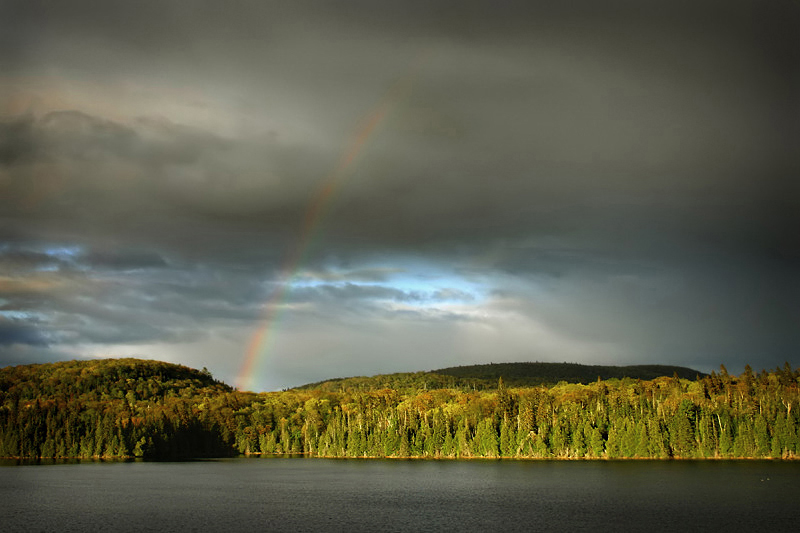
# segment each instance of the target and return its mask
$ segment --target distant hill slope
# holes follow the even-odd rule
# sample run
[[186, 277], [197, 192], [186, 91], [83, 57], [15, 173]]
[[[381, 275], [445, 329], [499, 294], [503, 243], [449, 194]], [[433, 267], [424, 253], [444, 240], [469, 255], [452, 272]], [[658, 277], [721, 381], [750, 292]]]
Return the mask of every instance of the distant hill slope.
[[496, 382], [501, 376], [507, 386], [529, 386], [564, 381], [570, 383], [589, 383], [598, 379], [627, 378], [649, 380], [659, 377], [677, 374], [680, 378], [694, 380], [698, 375], [702, 377], [706, 375], [691, 368], [666, 365], [635, 365], [625, 366], [585, 365], [573, 363], [522, 362], [518, 363], [496, 363], [445, 368], [432, 371], [434, 373], [463, 378], [489, 379]]
[[135, 359], [98, 359], [0, 368], [0, 457], [219, 457], [235, 454], [234, 420], [232, 413], [252, 403], [256, 395], [234, 392], [228, 385], [214, 380], [210, 373], [159, 361]]
[[63, 399], [77, 396], [88, 395], [93, 399], [117, 397], [132, 390], [141, 399], [160, 397], [170, 392], [177, 393], [185, 389], [211, 389], [217, 392], [229, 392], [232, 388], [213, 379], [209, 372], [160, 361], [129, 358], [117, 359], [77, 360], [45, 364], [22, 365], [0, 368], [0, 390], [7, 396], [13, 396], [22, 399]]
[[518, 362], [520, 363], [495, 363], [452, 367], [424, 372], [386, 374], [369, 377], [337, 378], [295, 387], [300, 390], [316, 389], [332, 392], [343, 390], [365, 390], [390, 389], [401, 390], [446, 388], [488, 390], [496, 388], [501, 377], [506, 387], [523, 387], [553, 385], [563, 381], [569, 383], [589, 383], [601, 379], [625, 378], [649, 380], [662, 376], [672, 376], [676, 374], [681, 378], [693, 380], [698, 376], [703, 377], [707, 375], [691, 368], [667, 365], [637, 365], [625, 366], [585, 365], [573, 363]]

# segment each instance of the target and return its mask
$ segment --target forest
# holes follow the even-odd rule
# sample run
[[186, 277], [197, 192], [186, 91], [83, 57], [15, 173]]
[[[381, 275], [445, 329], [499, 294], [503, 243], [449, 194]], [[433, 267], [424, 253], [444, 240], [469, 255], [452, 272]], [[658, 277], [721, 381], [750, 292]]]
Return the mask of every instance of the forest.
[[[800, 457], [800, 423], [798, 409], [800, 370], [790, 366], [754, 373], [749, 366], [737, 377], [724, 369], [690, 379], [677, 374], [649, 379], [598, 376], [594, 381], [545, 383], [534, 386], [507, 385], [501, 372], [491, 388], [485, 385], [494, 375], [464, 370], [465, 376], [421, 373], [333, 381], [279, 392], [259, 393], [237, 391], [203, 371], [156, 361], [133, 359], [105, 359], [0, 368], [0, 458], [191, 458], [248, 455], [300, 454], [319, 457], [612, 459], [755, 458], [792, 459]], [[508, 383], [519, 383], [511, 372]]]

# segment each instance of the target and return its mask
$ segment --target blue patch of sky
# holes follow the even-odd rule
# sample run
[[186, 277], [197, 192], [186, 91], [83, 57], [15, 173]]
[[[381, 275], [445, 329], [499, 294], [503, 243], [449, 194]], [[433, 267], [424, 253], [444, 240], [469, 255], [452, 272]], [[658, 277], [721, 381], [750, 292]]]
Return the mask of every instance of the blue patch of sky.
[[[328, 279], [312, 276], [299, 276], [289, 282], [292, 288], [337, 287], [353, 286], [364, 287], [379, 287], [393, 289], [409, 296], [405, 303], [420, 306], [445, 303], [474, 303], [484, 300], [489, 292], [486, 287], [476, 279], [468, 279], [456, 273], [435, 265], [426, 264], [419, 262], [408, 262], [398, 269], [394, 264], [391, 269], [387, 269], [386, 278], [380, 282], [367, 282], [349, 279], [347, 270], [329, 269], [327, 271], [342, 279]], [[381, 268], [388, 265], [382, 264], [369, 266]]]
[[52, 245], [43, 247], [42, 252], [52, 257], [62, 260], [73, 260], [78, 256], [82, 255], [84, 251], [83, 247], [79, 245]]
[[0, 310], [0, 316], [1, 316], [7, 319], [18, 321], [40, 321], [44, 319], [45, 315], [39, 312], [24, 311], [14, 310]]
[[48, 245], [38, 249], [37, 251], [44, 254], [53, 259], [53, 263], [43, 263], [37, 266], [34, 270], [38, 272], [54, 272], [59, 271], [64, 264], [68, 263], [72, 269], [85, 270], [79, 263], [80, 256], [84, 253], [84, 247], [77, 245]]
[[12, 252], [30, 252], [48, 257], [52, 263], [44, 259], [40, 259], [39, 264], [32, 268], [32, 271], [39, 272], [51, 272], [58, 271], [64, 263], [68, 263], [74, 267], [78, 267], [77, 262], [84, 251], [84, 247], [77, 245], [49, 244], [26, 246], [14, 246], [8, 243], [0, 243], [0, 254]]

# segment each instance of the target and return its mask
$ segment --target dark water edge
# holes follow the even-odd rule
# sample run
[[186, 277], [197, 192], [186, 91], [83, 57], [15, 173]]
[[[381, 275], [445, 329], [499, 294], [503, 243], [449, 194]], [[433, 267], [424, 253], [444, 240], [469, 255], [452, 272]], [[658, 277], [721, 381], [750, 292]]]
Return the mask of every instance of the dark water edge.
[[396, 460], [312, 459], [268, 457], [172, 462], [88, 460], [0, 468], [0, 529], [8, 531], [572, 531], [797, 531], [800, 523], [800, 463], [779, 461], [623, 461]]
[[771, 462], [775, 463], [800, 462], [800, 457], [776, 458], [747, 457], [727, 458], [712, 457], [702, 458], [615, 458], [611, 459], [600, 457], [575, 458], [571, 457], [560, 458], [510, 457], [427, 457], [423, 456], [381, 457], [349, 457], [310, 455], [305, 453], [271, 454], [254, 453], [228, 457], [167, 457], [163, 458], [119, 457], [97, 457], [36, 458], [16, 457], [0, 457], [0, 467], [71, 464], [118, 463], [146, 462], [151, 463], [176, 463], [218, 461], [236, 459], [256, 460], [261, 459], [291, 459], [362, 461], [423, 461], [490, 462], [609, 462], [718, 462], [726, 463], [747, 462]]

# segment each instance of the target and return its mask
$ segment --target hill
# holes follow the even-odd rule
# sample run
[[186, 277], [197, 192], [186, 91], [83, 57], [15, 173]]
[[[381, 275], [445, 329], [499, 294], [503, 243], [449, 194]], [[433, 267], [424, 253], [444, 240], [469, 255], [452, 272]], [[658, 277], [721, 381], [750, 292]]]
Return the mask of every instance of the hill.
[[521, 387], [553, 384], [563, 381], [569, 383], [588, 383], [599, 380], [620, 379], [626, 378], [646, 380], [650, 380], [660, 377], [677, 375], [679, 378], [693, 380], [698, 376], [702, 377], [706, 375], [688, 367], [664, 365], [635, 365], [625, 366], [585, 365], [573, 363], [523, 362], [519, 363], [497, 363], [452, 367], [431, 371], [435, 373], [462, 378], [473, 378], [496, 382], [501, 376], [507, 386]]
[[[311, 388], [259, 394], [235, 391], [203, 371], [156, 361], [122, 358], [0, 368], [0, 458], [184, 458], [297, 453], [318, 457], [557, 458], [798, 458], [800, 453], [800, 370], [789, 366], [755, 374], [748, 366], [740, 377], [732, 376], [721, 366], [720, 373], [691, 380], [675, 376], [677, 367], [607, 367], [540, 363], [494, 364], [331, 381]], [[560, 380], [553, 386], [518, 386], [535, 380]], [[648, 372], [673, 375], [646, 379]], [[509, 387], [497, 387], [501, 375]]]
[[82, 395], [84, 399], [117, 398], [129, 392], [139, 399], [147, 399], [163, 396], [170, 393], [179, 394], [182, 390], [211, 388], [223, 392], [229, 392], [232, 388], [215, 380], [207, 370], [200, 371], [187, 367], [160, 361], [126, 358], [116, 359], [78, 360], [48, 364], [23, 365], [0, 368], [0, 390], [5, 395], [22, 400], [68, 398]]
[[622, 366], [584, 365], [573, 363], [521, 362], [517, 363], [495, 363], [452, 367], [424, 372], [384, 374], [368, 377], [337, 378], [300, 386], [297, 390], [309, 390], [316, 389], [334, 392], [342, 390], [375, 390], [386, 389], [403, 390], [436, 389], [446, 388], [453, 389], [489, 390], [496, 389], [501, 376], [506, 387], [528, 387], [554, 385], [561, 382], [572, 383], [590, 383], [598, 380], [621, 379], [627, 378], [645, 380], [651, 380], [659, 377], [676, 375], [680, 378], [692, 380], [707, 375], [690, 368], [666, 365], [642, 365]]
[[0, 457], [190, 457], [233, 455], [233, 431], [230, 413], [251, 401], [254, 395], [233, 392], [231, 387], [215, 380], [208, 372], [159, 361], [135, 359], [99, 359], [0, 368]]

